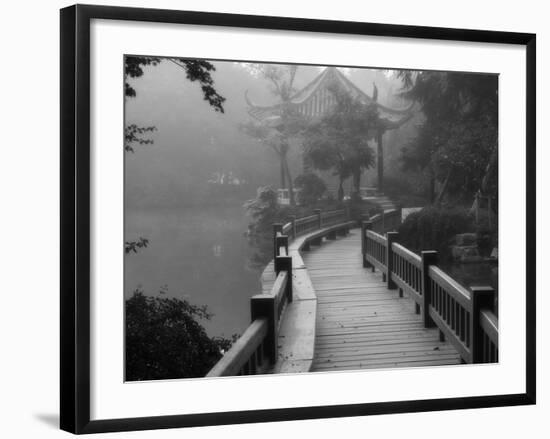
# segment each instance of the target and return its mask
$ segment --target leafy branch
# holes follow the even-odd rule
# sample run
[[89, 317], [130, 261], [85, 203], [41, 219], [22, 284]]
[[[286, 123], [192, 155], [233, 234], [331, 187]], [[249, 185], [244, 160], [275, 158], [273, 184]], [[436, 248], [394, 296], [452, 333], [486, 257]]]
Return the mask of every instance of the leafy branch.
[[134, 153], [134, 145], [138, 144], [141, 145], [153, 144], [154, 142], [152, 139], [143, 137], [143, 134], [147, 133], [151, 133], [157, 130], [156, 126], [140, 127], [135, 124], [131, 124], [125, 127], [125, 134], [124, 147], [125, 151]]
[[149, 240], [145, 238], [141, 237], [136, 241], [126, 241], [125, 244], [125, 253], [129, 255], [130, 252], [137, 253], [138, 249], [145, 248], [148, 246]]

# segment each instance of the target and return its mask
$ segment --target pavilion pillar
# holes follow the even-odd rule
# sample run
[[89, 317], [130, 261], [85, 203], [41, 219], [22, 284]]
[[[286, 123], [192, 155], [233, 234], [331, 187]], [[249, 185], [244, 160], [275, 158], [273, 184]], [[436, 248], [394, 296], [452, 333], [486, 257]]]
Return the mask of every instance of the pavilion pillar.
[[286, 189], [286, 183], [285, 172], [283, 160], [281, 157], [280, 164], [280, 173], [281, 185], [281, 189]]
[[377, 132], [377, 159], [378, 181], [378, 192], [383, 192], [384, 188], [384, 171], [383, 150], [383, 143], [382, 139], [383, 137], [383, 133], [380, 129]]

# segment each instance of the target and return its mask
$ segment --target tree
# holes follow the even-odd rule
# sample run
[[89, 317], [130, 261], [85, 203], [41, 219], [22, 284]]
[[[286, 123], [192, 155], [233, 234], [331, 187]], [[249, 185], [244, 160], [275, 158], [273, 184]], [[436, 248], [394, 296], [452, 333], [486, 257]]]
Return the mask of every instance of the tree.
[[273, 94], [279, 98], [282, 104], [281, 120], [276, 128], [263, 124], [250, 123], [243, 125], [243, 130], [264, 144], [269, 145], [278, 155], [280, 162], [281, 186], [284, 190], [288, 183], [290, 204], [295, 205], [293, 181], [288, 163], [288, 153], [290, 149], [290, 139], [299, 136], [304, 126], [303, 118], [293, 110], [290, 104], [290, 99], [294, 91], [293, 84], [297, 69], [297, 65], [246, 64], [246, 68], [268, 80], [271, 87], [270, 89]]
[[185, 71], [186, 79], [192, 82], [197, 82], [200, 84], [204, 99], [213, 107], [215, 111], [224, 112], [223, 104], [226, 99], [218, 93], [214, 87], [214, 81], [210, 73], [216, 70], [214, 65], [207, 61], [196, 59], [174, 58], [144, 57], [132, 56], [125, 56], [125, 95], [128, 97], [136, 97], [136, 90], [129, 84], [128, 79], [141, 77], [144, 74], [143, 67], [148, 66], [155, 66], [159, 64], [164, 60], [170, 61]]
[[327, 189], [325, 182], [315, 174], [311, 173], [299, 175], [295, 180], [295, 186], [301, 190], [298, 193], [298, 200], [300, 204], [306, 206], [315, 204], [326, 191]]
[[125, 244], [125, 253], [127, 254], [133, 252], [133, 253], [137, 253], [138, 249], [145, 248], [146, 248], [149, 242], [146, 238], [141, 237], [136, 241], [126, 241]]
[[204, 377], [231, 345], [231, 341], [223, 338], [210, 338], [199, 321], [213, 317], [208, 311], [206, 306], [195, 306], [184, 300], [175, 298], [147, 296], [137, 289], [125, 302], [126, 346], [126, 381]]
[[289, 109], [285, 114], [283, 122], [275, 129], [265, 124], [252, 121], [248, 121], [247, 123], [241, 124], [241, 130], [261, 144], [268, 147], [276, 154], [279, 159], [280, 165], [280, 173], [281, 189], [289, 188], [289, 194], [291, 205], [295, 205], [294, 194], [293, 180], [288, 161], [288, 154], [290, 150], [290, 138], [298, 138], [301, 134], [305, 124], [302, 117]]
[[[192, 82], [199, 82], [202, 91], [204, 100], [218, 112], [224, 113], [223, 103], [227, 100], [218, 93], [214, 87], [214, 81], [210, 73], [216, 70], [214, 65], [207, 61], [181, 58], [140, 57], [138, 56], [125, 56], [125, 96], [129, 98], [137, 97], [136, 91], [129, 81], [143, 76], [144, 72], [143, 68], [147, 66], [157, 66], [164, 60], [171, 62], [184, 70], [186, 79]], [[153, 140], [145, 137], [142, 135], [156, 130], [155, 126], [141, 127], [134, 124], [125, 126], [125, 140], [124, 147], [127, 152], [134, 152], [134, 145], [152, 144]]]
[[468, 211], [462, 208], [443, 209], [430, 206], [417, 212], [411, 213], [399, 227], [400, 244], [417, 253], [427, 249], [436, 250], [443, 261], [450, 259], [451, 253], [449, 245], [456, 234], [468, 232], [474, 232], [476, 229], [472, 216], [468, 214]]
[[258, 188], [256, 197], [248, 201], [244, 204], [247, 214], [251, 219], [248, 228], [248, 234], [249, 243], [253, 245], [255, 251], [249, 261], [250, 265], [255, 268], [263, 268], [273, 257], [273, 244], [272, 237], [273, 223], [282, 222], [286, 220], [290, 215], [295, 214], [294, 207], [279, 205], [277, 198], [277, 192], [270, 187], [268, 186]]
[[363, 171], [373, 166], [375, 161], [372, 149], [368, 144], [368, 137], [375, 130], [378, 116], [375, 105], [365, 105], [337, 89], [330, 90], [336, 96], [336, 104], [334, 110], [318, 121], [309, 126], [304, 136], [303, 145], [306, 159], [316, 168], [322, 170], [332, 170], [339, 178], [338, 199], [343, 200], [343, 183], [348, 177], [353, 177], [354, 196], [359, 197], [361, 176]]
[[496, 197], [497, 191], [496, 165], [498, 152], [498, 77], [494, 75], [447, 72], [415, 72], [407, 71], [399, 73], [405, 84], [402, 95], [419, 103], [425, 118], [415, 138], [403, 150], [402, 159], [403, 169], [423, 172], [429, 181], [431, 203], [439, 204], [446, 198], [453, 202], [469, 202], [476, 191], [483, 190], [486, 194]]
[[291, 209], [280, 206], [277, 201], [277, 192], [267, 185], [266, 187], [257, 188], [257, 194], [255, 198], [247, 201], [244, 205], [248, 215], [251, 217], [248, 234], [255, 237], [261, 237], [266, 234], [270, 236], [273, 223], [283, 220], [291, 213]]
[[[223, 113], [224, 109], [223, 105], [225, 98], [217, 93], [214, 87], [214, 81], [210, 73], [215, 70], [215, 66], [206, 61], [181, 58], [170, 58], [125, 56], [124, 60], [125, 72], [125, 97], [132, 98], [137, 95], [136, 90], [130, 85], [129, 80], [141, 77], [144, 73], [143, 67], [150, 66], [156, 66], [164, 60], [170, 61], [185, 71], [186, 79], [192, 82], [197, 82], [200, 84], [204, 99], [217, 111]], [[151, 126], [141, 127], [135, 124], [129, 124], [125, 126], [124, 145], [124, 151], [134, 153], [136, 145], [142, 145], [153, 144], [154, 142], [151, 138], [145, 137], [147, 133], [151, 133], [156, 131], [156, 126]], [[147, 247], [148, 240], [140, 236], [136, 241], [132, 241], [126, 242], [126, 254], [131, 251], [136, 252], [138, 248]]]
[[[209, 320], [212, 316], [205, 306], [195, 306], [184, 300], [172, 298], [147, 296], [137, 289], [125, 303], [126, 343], [126, 379], [132, 381], [141, 380], [169, 379], [205, 376], [222, 355], [224, 350], [230, 349], [231, 341], [223, 338], [209, 337], [199, 320]], [[165, 59], [184, 69], [187, 80], [199, 82], [204, 98], [215, 111], [224, 112], [223, 103], [225, 99], [215, 90], [210, 72], [215, 70], [214, 66], [206, 61], [175, 58], [165, 58], [125, 56], [125, 94], [127, 98], [136, 97], [136, 92], [129, 82], [129, 78], [139, 78], [144, 74], [143, 67], [157, 65]], [[157, 129], [153, 126], [142, 127], [129, 123], [125, 128], [124, 148], [126, 152], [134, 152], [134, 146], [152, 144], [153, 140], [145, 136]], [[149, 244], [148, 238], [139, 237], [136, 241], [125, 241], [125, 254], [135, 253]]]

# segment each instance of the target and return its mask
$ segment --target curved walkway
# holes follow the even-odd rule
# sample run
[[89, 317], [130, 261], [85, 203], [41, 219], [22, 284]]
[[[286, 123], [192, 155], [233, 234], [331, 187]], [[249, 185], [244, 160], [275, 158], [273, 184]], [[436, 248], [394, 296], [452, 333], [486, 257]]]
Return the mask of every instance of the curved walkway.
[[346, 237], [331, 241], [324, 241], [320, 247], [312, 247], [311, 251], [301, 253], [317, 298], [315, 347], [312, 371], [322, 371], [445, 365], [460, 364], [460, 356], [449, 343], [439, 341], [439, 333], [437, 328], [424, 329], [420, 314], [415, 314], [414, 302], [406, 297], [399, 298], [398, 290], [388, 290], [381, 274], [362, 267], [361, 254], [360, 231], [355, 229]]

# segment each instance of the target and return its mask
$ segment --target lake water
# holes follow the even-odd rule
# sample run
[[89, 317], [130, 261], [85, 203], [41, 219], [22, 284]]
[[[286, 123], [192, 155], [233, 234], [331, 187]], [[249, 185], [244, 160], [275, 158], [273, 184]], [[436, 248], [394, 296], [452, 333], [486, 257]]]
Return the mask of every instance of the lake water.
[[149, 239], [149, 247], [125, 256], [125, 293], [127, 298], [138, 286], [148, 295], [156, 295], [162, 290], [166, 290], [168, 296], [183, 298], [196, 305], [206, 305], [214, 315], [212, 320], [202, 322], [210, 336], [230, 336], [235, 333], [241, 334], [250, 322], [250, 297], [260, 292], [260, 268], [250, 267], [249, 260], [254, 252], [243, 233], [247, 230], [248, 219], [242, 207], [211, 206], [172, 210], [150, 210], [128, 211], [126, 215], [126, 239], [131, 240], [141, 236]]

